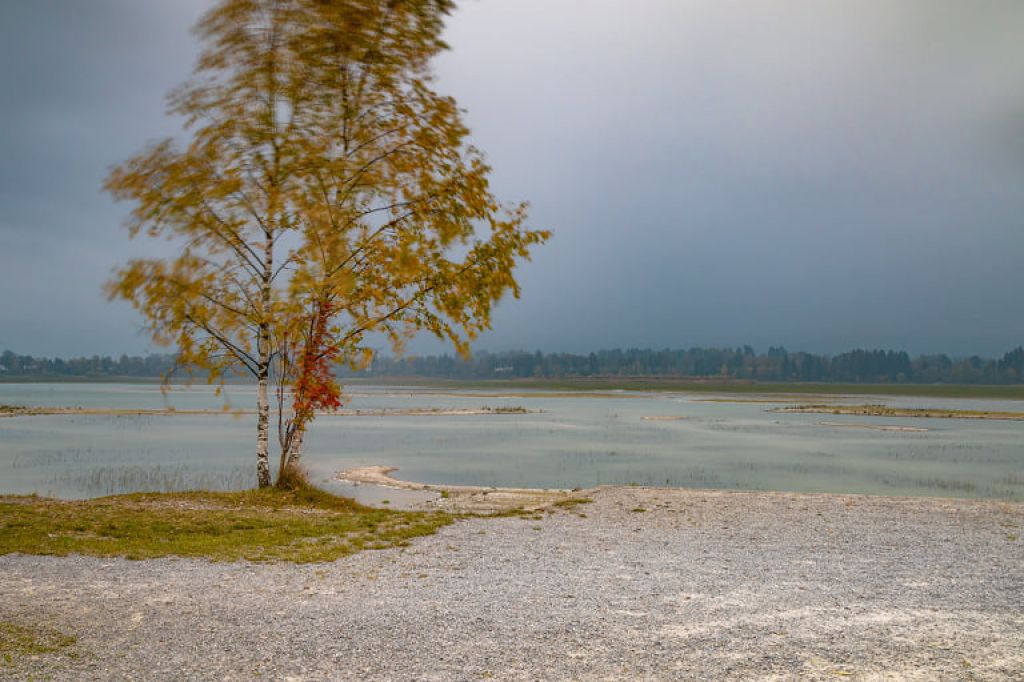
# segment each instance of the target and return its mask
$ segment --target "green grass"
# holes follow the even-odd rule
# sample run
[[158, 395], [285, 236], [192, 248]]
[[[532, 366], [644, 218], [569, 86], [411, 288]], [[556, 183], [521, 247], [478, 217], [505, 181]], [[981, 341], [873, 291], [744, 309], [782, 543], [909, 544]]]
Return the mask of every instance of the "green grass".
[[50, 629], [37, 626], [29, 627], [6, 621], [0, 619], [0, 669], [13, 664], [23, 657], [60, 652], [74, 645], [77, 641], [75, 637], [66, 635]]
[[550, 507], [555, 508], [571, 509], [580, 505], [589, 504], [593, 502], [592, 498], [584, 497], [577, 498], [570, 498], [557, 501], [551, 504]]
[[234, 492], [142, 493], [76, 501], [65, 501], [34, 497], [0, 496], [0, 555], [17, 552], [28, 554], [112, 556], [140, 559], [168, 556], [199, 557], [220, 561], [234, 560], [312, 562], [331, 561], [364, 549], [379, 549], [406, 545], [412, 538], [430, 534], [454, 519], [444, 513], [408, 512], [369, 508], [311, 487], [288, 491], [273, 489]]

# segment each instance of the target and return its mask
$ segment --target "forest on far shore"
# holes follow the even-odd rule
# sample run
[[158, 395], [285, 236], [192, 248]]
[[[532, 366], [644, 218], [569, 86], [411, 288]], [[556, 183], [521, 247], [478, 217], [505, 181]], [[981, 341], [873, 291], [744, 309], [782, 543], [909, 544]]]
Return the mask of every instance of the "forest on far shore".
[[[888, 350], [854, 350], [832, 356], [789, 351], [781, 347], [770, 347], [766, 353], [757, 353], [751, 346], [732, 348], [648, 349], [610, 349], [583, 354], [513, 351], [497, 352], [479, 351], [467, 359], [445, 354], [402, 357], [377, 356], [366, 370], [355, 372], [339, 366], [338, 377], [414, 377], [468, 380], [530, 378], [563, 379], [582, 378], [655, 377], [788, 382], [1003, 384], [1024, 384], [1024, 347], [1018, 347], [999, 358], [951, 357], [944, 354], [909, 356], [907, 352]], [[175, 369], [174, 354], [152, 354], [147, 356], [39, 358], [6, 351], [0, 354], [0, 380], [32, 380], [140, 378], [157, 378]]]

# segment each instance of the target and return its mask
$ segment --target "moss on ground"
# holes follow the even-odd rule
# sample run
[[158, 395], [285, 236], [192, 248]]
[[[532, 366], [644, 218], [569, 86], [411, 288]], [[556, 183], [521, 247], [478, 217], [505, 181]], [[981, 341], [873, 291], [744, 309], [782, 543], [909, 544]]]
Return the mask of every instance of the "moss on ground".
[[29, 627], [0, 619], [0, 669], [14, 664], [24, 657], [61, 652], [73, 646], [76, 642], [76, 638], [47, 628], [36, 626]]
[[141, 559], [169, 556], [198, 557], [219, 561], [237, 560], [311, 562], [331, 561], [364, 549], [379, 549], [407, 545], [412, 538], [432, 534], [454, 519], [451, 515], [434, 512], [408, 512], [370, 508], [310, 487], [294, 490], [265, 489], [235, 492], [140, 493], [77, 501], [18, 496], [0, 496], [0, 555], [14, 553], [61, 556], [70, 554]]

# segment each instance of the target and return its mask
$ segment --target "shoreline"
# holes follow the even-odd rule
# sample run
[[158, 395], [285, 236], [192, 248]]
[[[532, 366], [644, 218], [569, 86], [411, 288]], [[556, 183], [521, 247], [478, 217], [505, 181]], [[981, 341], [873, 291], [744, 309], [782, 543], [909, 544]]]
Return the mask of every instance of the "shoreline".
[[[529, 511], [540, 510], [566, 500], [580, 500], [609, 491], [613, 493], [629, 491], [640, 495], [679, 494], [721, 496], [765, 496], [788, 500], [803, 498], [847, 501], [858, 500], [912, 504], [917, 503], [991, 505], [1006, 505], [1024, 512], [1024, 501], [996, 498], [921, 496], [847, 492], [808, 492], [772, 490], [615, 485], [602, 485], [586, 488], [571, 489], [561, 488], [523, 488], [434, 484], [399, 479], [391, 476], [400, 467], [384, 465], [370, 465], [347, 469], [337, 473], [333, 480], [354, 485], [365, 485], [387, 490], [436, 493], [435, 497], [423, 503], [415, 499], [409, 508], [460, 510], [462, 504], [467, 504], [466, 511], [473, 511], [473, 505], [478, 504], [483, 511], [492, 506], [499, 510], [522, 509]], [[442, 491], [448, 493], [447, 497], [440, 497]]]
[[389, 475], [400, 469], [394, 466], [370, 465], [343, 470], [335, 475], [335, 480], [354, 485], [368, 485], [386, 489], [410, 492], [431, 493], [430, 497], [426, 499], [415, 497], [403, 501], [405, 506], [416, 509], [442, 509], [448, 511], [472, 513], [485, 513], [506, 512], [515, 510], [536, 511], [555, 505], [574, 504], [606, 486], [584, 489], [566, 489], [514, 488], [458, 485], [441, 485], [402, 480]]
[[[248, 409], [226, 409], [222, 410], [165, 408], [157, 409], [103, 408], [57, 407], [35, 407], [0, 405], [0, 417], [77, 415], [86, 416], [253, 416], [257, 414], [256, 410]], [[343, 409], [330, 412], [319, 412], [317, 416], [387, 417], [392, 416], [483, 416], [536, 414], [544, 412], [538, 409], [530, 409], [519, 407], [484, 407], [478, 408], [395, 408], [373, 409]]]
[[[545, 379], [457, 379], [402, 376], [382, 377], [349, 377], [340, 379], [343, 385], [403, 388], [428, 388], [459, 391], [470, 390], [492, 390], [504, 393], [520, 391], [552, 391], [568, 393], [622, 391], [641, 393], [657, 393], [662, 392], [737, 395], [901, 396], [966, 399], [1024, 400], [1024, 384], [945, 384], [939, 383], [879, 384], [803, 382], [762, 382], [750, 381], [728, 382], [712, 379], [640, 376]], [[164, 383], [159, 377], [8, 376], [0, 374], [0, 384], [120, 384], [160, 386]], [[171, 380], [171, 386], [205, 385], [203, 381]], [[228, 380], [225, 385], [255, 387], [255, 382]]]

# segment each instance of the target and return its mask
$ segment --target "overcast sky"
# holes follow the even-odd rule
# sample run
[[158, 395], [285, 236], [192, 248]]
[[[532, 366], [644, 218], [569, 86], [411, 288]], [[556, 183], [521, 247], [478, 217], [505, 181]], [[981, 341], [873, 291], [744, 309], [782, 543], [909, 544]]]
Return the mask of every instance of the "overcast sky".
[[[556, 233], [521, 272], [523, 300], [503, 302], [479, 348], [582, 351], [618, 346], [773, 345], [825, 353], [866, 346], [993, 356], [1024, 342], [1024, 1], [918, 0], [475, 0], [461, 3], [446, 32], [452, 51], [438, 61], [439, 87], [466, 108], [474, 139], [494, 167], [495, 191], [506, 200], [531, 200], [533, 222]], [[153, 348], [128, 305], [106, 302], [100, 287], [115, 265], [148, 245], [128, 242], [120, 221], [127, 210], [99, 190], [109, 167], [178, 127], [164, 115], [164, 93], [189, 75], [198, 48], [188, 30], [210, 3], [199, 0], [6, 0], [0, 8], [0, 347], [35, 355], [139, 353]], [[413, 349], [431, 353], [441, 347], [421, 342]]]

